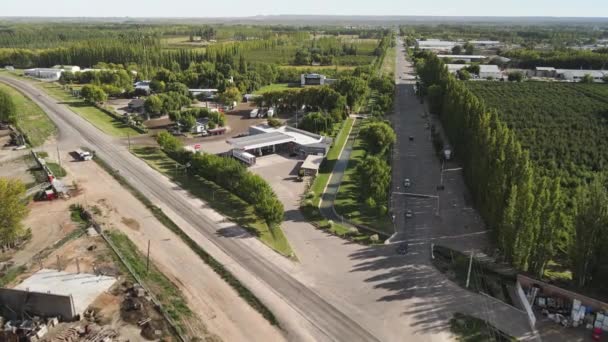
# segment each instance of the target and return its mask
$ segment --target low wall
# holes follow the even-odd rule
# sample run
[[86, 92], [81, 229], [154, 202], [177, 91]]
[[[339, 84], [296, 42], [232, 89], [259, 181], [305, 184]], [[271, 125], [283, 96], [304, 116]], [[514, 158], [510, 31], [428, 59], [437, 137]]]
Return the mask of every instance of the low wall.
[[72, 297], [70, 296], [45, 293], [34, 292], [4, 288], [0, 288], [0, 312], [2, 316], [12, 319], [22, 319], [24, 316], [59, 317], [61, 321], [71, 321], [75, 319], [76, 313]]
[[608, 304], [592, 298], [567, 290], [532, 278], [519, 274], [518, 273], [517, 279], [523, 288], [529, 288], [535, 285], [540, 288], [543, 296], [552, 296], [579, 300], [584, 306], [592, 308], [593, 311], [608, 311]]

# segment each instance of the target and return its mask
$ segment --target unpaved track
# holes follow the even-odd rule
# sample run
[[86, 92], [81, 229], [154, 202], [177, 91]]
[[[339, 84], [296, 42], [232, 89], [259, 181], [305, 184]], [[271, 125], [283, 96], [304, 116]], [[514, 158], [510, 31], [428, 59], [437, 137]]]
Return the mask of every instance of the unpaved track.
[[59, 128], [59, 142], [64, 147], [86, 146], [92, 149], [113, 168], [117, 170], [136, 188], [158, 205], [184, 229], [182, 223], [186, 223], [196, 230], [185, 229], [194, 240], [200, 243], [201, 237], [205, 239], [204, 247], [224, 264], [230, 264], [230, 268], [238, 278], [245, 282], [275, 313], [288, 333], [288, 338], [294, 340], [377, 341], [373, 335], [282, 269], [275, 266], [261, 250], [266, 248], [258, 242], [253, 242], [249, 239], [233, 239], [220, 237], [216, 231], [222, 227], [202, 212], [200, 207], [186, 192], [176, 190], [175, 185], [128, 152], [119, 141], [109, 137], [56, 101], [29, 83], [0, 75], [0, 80], [17, 88], [31, 98], [44, 110]]

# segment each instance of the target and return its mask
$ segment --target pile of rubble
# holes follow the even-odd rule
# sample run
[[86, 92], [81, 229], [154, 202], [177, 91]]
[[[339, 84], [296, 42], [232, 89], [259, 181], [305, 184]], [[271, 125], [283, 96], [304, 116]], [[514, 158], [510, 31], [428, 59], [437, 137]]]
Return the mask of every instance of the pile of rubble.
[[22, 320], [11, 320], [4, 322], [4, 318], [0, 316], [0, 325], [2, 328], [3, 338], [9, 340], [13, 339], [18, 340], [32, 341], [33, 342], [38, 341], [47, 334], [50, 328], [56, 326], [59, 322], [57, 317], [45, 319], [38, 317], [32, 317], [32, 319]]
[[141, 328], [141, 335], [145, 338], [151, 340], [156, 340], [165, 336], [169, 328], [158, 312], [158, 308], [154, 304], [150, 296], [146, 293], [145, 289], [138, 284], [132, 284], [129, 282], [123, 282], [124, 299], [121, 306], [121, 317], [126, 322], [136, 325]]
[[78, 341], [85, 342], [110, 342], [115, 341], [119, 334], [114, 330], [106, 327], [102, 327], [94, 323], [87, 323], [87, 324], [68, 327], [57, 333], [51, 338], [39, 340], [42, 342], [74, 342]]

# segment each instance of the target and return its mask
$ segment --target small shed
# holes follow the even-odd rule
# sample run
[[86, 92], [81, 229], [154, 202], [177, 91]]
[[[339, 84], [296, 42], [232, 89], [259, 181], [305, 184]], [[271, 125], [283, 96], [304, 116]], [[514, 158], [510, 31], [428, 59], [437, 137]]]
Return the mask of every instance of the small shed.
[[325, 157], [322, 155], [308, 155], [301, 166], [300, 169], [304, 171], [304, 175], [307, 176], [316, 176], [318, 172], [320, 166]]

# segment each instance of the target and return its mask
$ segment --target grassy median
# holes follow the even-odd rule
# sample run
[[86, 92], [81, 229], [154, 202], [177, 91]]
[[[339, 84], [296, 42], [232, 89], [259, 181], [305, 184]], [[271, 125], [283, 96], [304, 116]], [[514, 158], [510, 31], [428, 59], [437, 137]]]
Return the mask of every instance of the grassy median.
[[39, 83], [36, 85], [53, 97], [69, 107], [74, 112], [79, 115], [104, 132], [110, 135], [120, 137], [135, 136], [140, 134], [139, 132], [117, 119], [105, 113], [101, 110], [91, 105], [80, 99], [74, 97], [60, 86], [56, 83]]
[[32, 147], [40, 146], [52, 135], [57, 131], [56, 127], [40, 107], [27, 97], [17, 90], [5, 84], [0, 83], [0, 90], [2, 90], [9, 94], [15, 104], [17, 112], [17, 120], [16, 127], [26, 136], [29, 143]]
[[359, 184], [356, 180], [356, 168], [363, 159], [366, 153], [364, 144], [361, 139], [356, 138], [353, 147], [348, 164], [347, 168], [344, 173], [343, 178], [334, 202], [334, 208], [339, 214], [348, 218], [353, 224], [365, 226], [385, 233], [389, 235], [393, 233], [394, 229], [391, 221], [388, 215], [378, 215], [378, 211], [367, 208], [361, 199], [362, 197], [361, 190]]
[[280, 226], [270, 226], [261, 218], [256, 215], [253, 207], [238, 197], [213, 182], [203, 178], [185, 174], [183, 170], [177, 163], [158, 148], [154, 147], [133, 147], [132, 153], [143, 160], [156, 170], [164, 174], [192, 194], [208, 203], [212, 208], [249, 231], [267, 245], [284, 256], [295, 257], [293, 252]]

